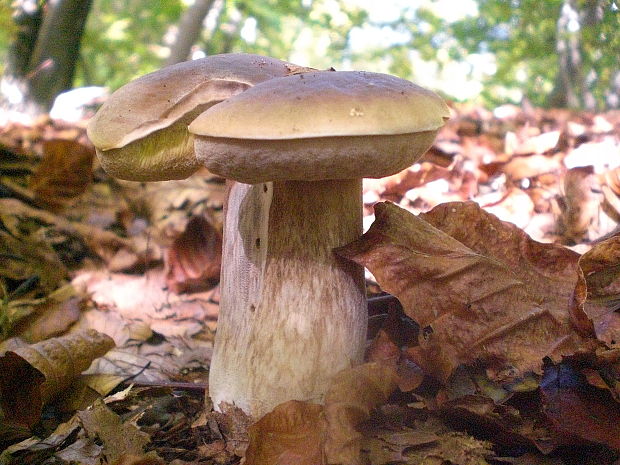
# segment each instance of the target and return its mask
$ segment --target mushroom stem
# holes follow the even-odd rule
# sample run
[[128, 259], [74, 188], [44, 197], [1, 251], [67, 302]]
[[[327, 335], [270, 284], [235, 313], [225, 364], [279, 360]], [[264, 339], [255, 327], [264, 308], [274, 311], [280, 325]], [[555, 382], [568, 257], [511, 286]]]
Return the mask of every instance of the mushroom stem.
[[236, 405], [255, 418], [259, 418], [281, 403], [293, 399], [321, 403], [333, 374], [362, 361], [367, 325], [367, 311], [363, 268], [335, 256], [332, 250], [359, 237], [362, 231], [361, 179], [308, 182], [288, 181], [249, 185], [235, 182], [230, 190], [225, 219], [220, 312], [208, 389], [216, 409], [223, 403]]

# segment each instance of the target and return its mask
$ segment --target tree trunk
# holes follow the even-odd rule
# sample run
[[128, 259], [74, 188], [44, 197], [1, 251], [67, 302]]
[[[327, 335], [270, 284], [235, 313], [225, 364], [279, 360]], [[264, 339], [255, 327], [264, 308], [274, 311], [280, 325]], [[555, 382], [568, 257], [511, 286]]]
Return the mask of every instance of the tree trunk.
[[577, 2], [573, 0], [564, 0], [558, 17], [556, 33], [556, 47], [559, 63], [558, 73], [553, 91], [550, 96], [549, 101], [552, 106], [576, 108], [585, 108], [589, 110], [595, 110], [596, 102], [589, 88], [584, 75], [581, 46], [581, 29], [586, 22], [591, 21], [596, 12], [596, 8], [589, 8], [585, 13], [579, 12]]
[[88, 13], [91, 7], [92, 0], [50, 0], [47, 4], [45, 15], [29, 64], [29, 90], [30, 98], [42, 108], [46, 110], [50, 109], [56, 96], [60, 93], [71, 88], [76, 65], [79, 55], [80, 44]]
[[198, 40], [203, 27], [204, 20], [213, 6], [215, 0], [196, 0], [194, 4], [187, 9], [180, 20], [179, 27], [175, 42], [171, 48], [170, 55], [166, 61], [165, 65], [167, 66], [187, 60], [191, 52], [191, 48]]
[[8, 50], [6, 68], [5, 73], [16, 78], [25, 78], [28, 71], [29, 60], [32, 55], [41, 24], [43, 15], [43, 10], [36, 0], [22, 0], [14, 2], [13, 7], [13, 20], [18, 29], [17, 33]]

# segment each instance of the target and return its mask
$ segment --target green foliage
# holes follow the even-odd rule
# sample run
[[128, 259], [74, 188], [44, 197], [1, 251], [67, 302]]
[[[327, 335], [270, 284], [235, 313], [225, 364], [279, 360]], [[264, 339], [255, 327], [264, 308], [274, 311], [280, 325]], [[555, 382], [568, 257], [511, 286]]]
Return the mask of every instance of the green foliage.
[[[403, 1], [399, 17], [387, 23], [374, 23], [356, 0], [215, 0], [209, 23], [196, 46], [208, 55], [229, 52], [253, 52], [290, 60], [306, 66], [365, 69], [391, 73], [437, 89], [444, 84], [443, 79], [461, 82], [482, 80], [478, 98], [491, 105], [520, 100], [523, 95], [536, 105], [547, 105], [558, 86], [558, 18], [565, 0], [477, 0], [474, 5], [478, 11], [456, 20], [451, 19], [444, 0], [423, 0], [408, 3]], [[94, 0], [82, 45], [82, 58], [77, 71], [75, 85], [105, 85], [114, 89], [136, 77], [161, 67], [167, 57], [174, 30], [190, 0], [170, 0], [163, 2], [147, 2], [143, 0]], [[620, 48], [620, 17], [611, 0], [570, 0], [580, 14], [580, 27], [571, 37], [579, 42], [582, 63], [581, 74], [586, 84], [576, 88], [576, 92], [590, 92], [602, 108], [610, 92], [620, 93], [613, 81], [618, 79]], [[0, 0], [0, 50], [6, 50], [17, 30], [11, 20], [11, 0]], [[388, 47], [368, 41], [364, 49], [357, 46], [352, 35], [367, 36], [377, 32], [390, 38]]]
[[182, 0], [169, 0], [161, 2], [146, 2], [142, 0], [95, 0], [88, 21], [82, 44], [82, 61], [78, 71], [76, 85], [106, 85], [113, 89], [117, 88], [134, 78], [158, 68], [166, 56], [167, 50], [163, 40], [169, 28], [177, 23], [183, 9]]
[[[11, 0], [0, 0], [0, 51], [7, 50], [11, 40], [17, 29], [15, 24], [12, 20]], [[0, 73], [4, 73], [4, 60], [0, 60]]]
[[[431, 0], [404, 18], [402, 23], [407, 25], [411, 34], [411, 41], [404, 46], [417, 50], [424, 60], [436, 60], [443, 55], [449, 60], [465, 60], [472, 54], [493, 53], [497, 70], [483, 81], [484, 87], [481, 96], [487, 103], [494, 104], [504, 103], [510, 95], [523, 95], [538, 105], [545, 106], [549, 101], [549, 96], [557, 82], [559, 69], [556, 45], [559, 38], [557, 23], [564, 0], [548, 0], [543, 3], [537, 0], [477, 0], [479, 14], [453, 22], [448, 22], [430, 8], [435, 2]], [[580, 29], [574, 33], [580, 45], [582, 64], [581, 73], [588, 78], [587, 86], [601, 108], [605, 105], [605, 95], [613, 85], [614, 75], [619, 71], [618, 58], [620, 54], [620, 16], [608, 0], [578, 0], [576, 6], [580, 16]], [[587, 25], [582, 18], [587, 16], [585, 10], [596, 6], [603, 12], [603, 17]]]

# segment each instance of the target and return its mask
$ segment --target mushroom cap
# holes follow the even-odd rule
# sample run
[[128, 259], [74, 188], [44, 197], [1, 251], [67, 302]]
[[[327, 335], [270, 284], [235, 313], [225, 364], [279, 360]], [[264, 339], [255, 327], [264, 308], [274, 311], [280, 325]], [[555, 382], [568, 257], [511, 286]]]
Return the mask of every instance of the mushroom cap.
[[181, 63], [167, 67], [133, 80], [113, 93], [89, 123], [87, 132], [96, 149], [104, 169], [116, 177], [134, 180], [159, 180], [185, 178], [201, 166], [193, 154], [193, 138], [187, 131], [187, 125], [193, 118], [212, 105], [241, 92], [257, 83], [276, 77], [284, 76], [299, 67], [277, 59], [249, 54], [223, 54]]
[[449, 108], [438, 95], [408, 81], [389, 75], [366, 72], [340, 72], [320, 71], [291, 75], [266, 81], [205, 111], [190, 124], [189, 131], [197, 135], [195, 143], [196, 155], [215, 174], [247, 183], [288, 180], [312, 180], [381, 177], [393, 174], [411, 165], [429, 148], [438, 130], [449, 116]]

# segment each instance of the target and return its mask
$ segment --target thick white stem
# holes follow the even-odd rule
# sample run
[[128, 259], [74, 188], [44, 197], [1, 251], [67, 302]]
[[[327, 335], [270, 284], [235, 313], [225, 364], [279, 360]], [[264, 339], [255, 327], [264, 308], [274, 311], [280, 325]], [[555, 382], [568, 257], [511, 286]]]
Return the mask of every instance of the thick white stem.
[[334, 256], [332, 249], [346, 244], [359, 237], [362, 231], [361, 179], [312, 182], [292, 181], [251, 185], [236, 183], [231, 187], [225, 218], [220, 311], [209, 381], [209, 391], [216, 409], [223, 403], [236, 405], [255, 418], [259, 418], [279, 404], [292, 399], [321, 403], [332, 376], [340, 370], [361, 362], [366, 334], [367, 314], [363, 267]]

